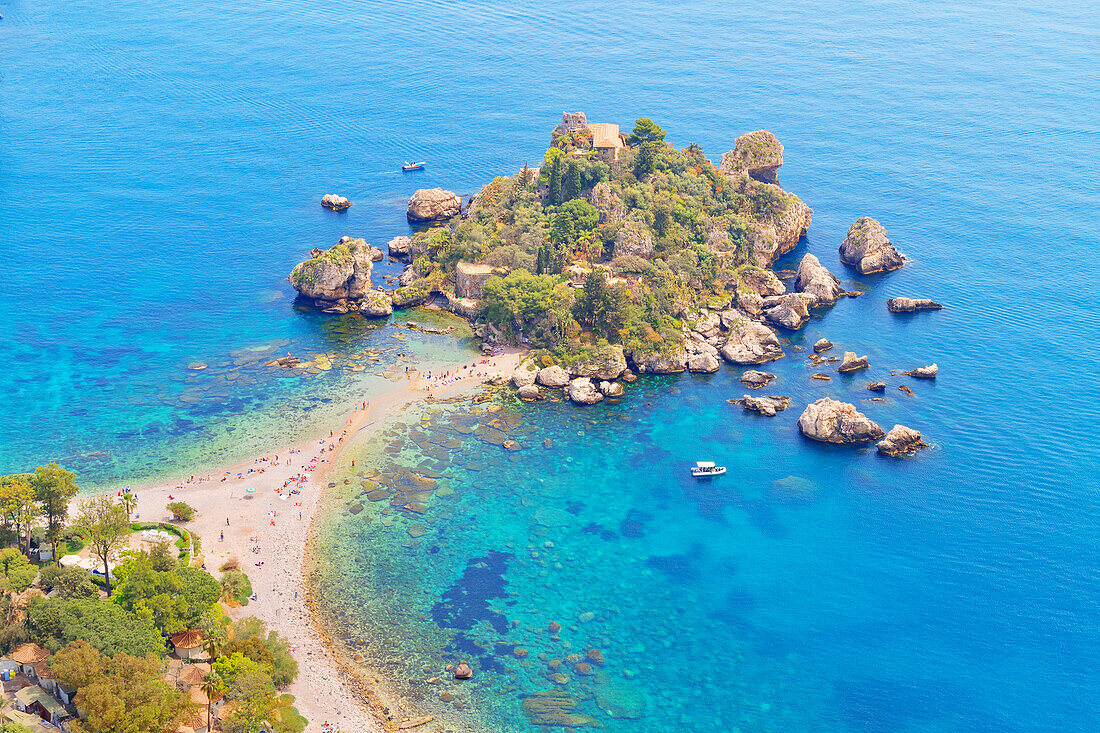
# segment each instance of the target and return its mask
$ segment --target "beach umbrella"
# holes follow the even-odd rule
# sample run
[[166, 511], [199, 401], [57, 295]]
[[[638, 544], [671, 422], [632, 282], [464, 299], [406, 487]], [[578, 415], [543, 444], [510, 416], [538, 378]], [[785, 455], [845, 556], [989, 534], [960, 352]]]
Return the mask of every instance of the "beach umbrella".
[[255, 494], [256, 490], [254, 487], [249, 487], [245, 490], [247, 498], [248, 497], [250, 497]]

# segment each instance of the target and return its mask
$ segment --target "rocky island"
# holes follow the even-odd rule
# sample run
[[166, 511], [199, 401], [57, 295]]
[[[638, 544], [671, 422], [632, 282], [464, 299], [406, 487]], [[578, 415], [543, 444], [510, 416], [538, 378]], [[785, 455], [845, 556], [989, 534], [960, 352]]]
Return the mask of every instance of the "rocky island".
[[[697, 143], [678, 149], [665, 141], [666, 132], [650, 119], [638, 119], [629, 134], [614, 124], [588, 123], [584, 113], [565, 113], [539, 166], [493, 179], [464, 206], [462, 197], [440, 188], [416, 190], [406, 207], [409, 221], [431, 226], [410, 236], [397, 236], [386, 245], [390, 259], [407, 263], [393, 289], [373, 288], [370, 266], [384, 255], [361, 240], [348, 238], [295, 267], [289, 279], [302, 298], [326, 312], [382, 317], [400, 309], [432, 302], [469, 320], [487, 350], [498, 344], [522, 344], [530, 351], [511, 379], [522, 400], [543, 399], [552, 391], [581, 405], [619, 396], [636, 374], [718, 371], [722, 361], [739, 366], [759, 365], [784, 357], [782, 334], [803, 328], [815, 310], [827, 309], [850, 293], [814, 254], [804, 254], [788, 287], [772, 269], [776, 259], [794, 249], [811, 224], [813, 210], [778, 184], [784, 146], [764, 129], [739, 136], [715, 166]], [[862, 275], [900, 268], [905, 262], [877, 220], [863, 216], [852, 225], [839, 248], [840, 260]], [[737, 402], [769, 416], [786, 407], [783, 398], [745, 398]], [[897, 298], [890, 309], [911, 311], [938, 307], [933, 301]], [[845, 373], [868, 368], [867, 358], [847, 351], [838, 371]], [[815, 354], [832, 346], [823, 339], [814, 345]], [[862, 433], [868, 440], [882, 436], [873, 428]]]

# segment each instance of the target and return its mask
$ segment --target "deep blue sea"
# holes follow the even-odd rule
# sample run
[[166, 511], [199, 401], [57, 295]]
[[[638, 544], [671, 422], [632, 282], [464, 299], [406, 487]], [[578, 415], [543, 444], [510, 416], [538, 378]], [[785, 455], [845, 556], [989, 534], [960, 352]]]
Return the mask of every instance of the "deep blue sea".
[[[786, 147], [780, 182], [816, 210], [808, 237], [783, 265], [810, 251], [855, 287], [836, 254], [847, 227], [860, 215], [877, 217], [909, 261], [902, 270], [858, 281], [866, 296], [843, 301], [795, 335], [768, 392], [792, 396], [792, 409], [768, 420], [725, 402], [743, 393], [735, 371], [638, 381], [620, 403], [587, 408], [502, 402], [502, 412], [471, 415], [467, 404], [411, 417], [362, 448], [382, 470], [429, 467], [441, 476], [427, 515], [413, 519], [380, 503], [331, 517], [332, 597], [357, 600], [343, 620], [361, 630], [366, 657], [397, 657], [402, 696], [439, 706], [424, 668], [462, 657], [475, 661], [474, 683], [452, 689], [467, 720], [506, 731], [530, 731], [522, 696], [556, 686], [607, 731], [1088, 731], [1100, 729], [1100, 448], [1099, 292], [1100, 246], [1100, 7], [1079, 2], [537, 3], [86, 2], [0, 0], [0, 364], [0, 474], [61, 459], [90, 487], [144, 482], [237, 458], [336, 420], [347, 400], [386, 387], [379, 368], [356, 370], [366, 352], [443, 359], [455, 340], [295, 310], [286, 275], [312, 249], [352, 233], [378, 245], [407, 230], [403, 206], [414, 188], [440, 185], [463, 194], [539, 158], [563, 109], [629, 127], [639, 115], [655, 118], [679, 146], [697, 140], [714, 160], [743, 132], [769, 128]], [[887, 429], [897, 421], [921, 430], [934, 447], [907, 461], [807, 443], [794, 426], [804, 404], [826, 394], [852, 400]], [[820, 383], [799, 350], [822, 336], [870, 358], [869, 373]], [[297, 377], [261, 366], [281, 352], [329, 355], [336, 367]], [[946, 310], [904, 318], [888, 314], [884, 300], [897, 295], [932, 297]], [[524, 448], [511, 454], [465, 430], [497, 418]], [[728, 465], [728, 475], [705, 486], [685, 478], [685, 465], [703, 457]], [[936, 361], [941, 373], [932, 384], [890, 376], [890, 372]], [[578, 675], [568, 657], [598, 647], [607, 665]], [[356, 202], [340, 216], [318, 206], [329, 191]], [[887, 402], [867, 402], [866, 380], [888, 378]], [[400, 162], [424, 159], [424, 173], [402, 175]], [[549, 680], [556, 659], [568, 682]]]

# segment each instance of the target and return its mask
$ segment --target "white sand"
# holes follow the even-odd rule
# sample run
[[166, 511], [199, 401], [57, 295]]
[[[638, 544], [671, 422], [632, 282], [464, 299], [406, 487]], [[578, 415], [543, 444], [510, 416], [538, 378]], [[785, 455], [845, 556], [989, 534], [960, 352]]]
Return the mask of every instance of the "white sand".
[[[311, 525], [330, 469], [358, 429], [380, 422], [428, 394], [441, 399], [470, 392], [492, 374], [510, 375], [519, 363], [522, 352], [511, 351], [473, 369], [482, 376], [431, 382], [419, 375], [371, 401], [366, 409], [352, 404], [346, 422], [327, 435], [299, 445], [276, 450], [219, 472], [138, 491], [137, 521], [169, 521], [171, 516], [164, 506], [173, 499], [185, 501], [198, 511], [194, 520], [186, 526], [200, 537], [206, 568], [217, 577], [224, 561], [235, 556], [249, 577], [256, 597], [246, 607], [231, 609], [232, 617], [257, 616], [296, 646], [299, 675], [289, 690], [296, 698], [296, 706], [310, 722], [307, 731], [320, 731], [326, 720], [345, 733], [383, 731], [383, 727], [353, 691], [351, 678], [343, 671], [316, 630], [308, 602], [305, 580], [306, 547]], [[282, 486], [292, 476], [304, 473], [307, 477], [300, 494], [281, 499], [278, 490], [286, 495], [298, 485]], [[250, 487], [256, 490], [250, 497], [245, 490]]]

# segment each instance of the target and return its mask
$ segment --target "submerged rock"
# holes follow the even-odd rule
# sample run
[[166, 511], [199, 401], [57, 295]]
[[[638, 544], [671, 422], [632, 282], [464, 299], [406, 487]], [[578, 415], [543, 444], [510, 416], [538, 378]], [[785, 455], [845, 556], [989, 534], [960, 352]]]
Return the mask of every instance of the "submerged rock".
[[894, 456], [910, 453], [927, 446], [922, 441], [922, 437], [920, 432], [897, 423], [883, 439], [876, 444], [879, 452], [884, 454]]
[[896, 313], [906, 313], [929, 310], [936, 310], [944, 308], [941, 304], [932, 300], [925, 298], [918, 298], [898, 297], [887, 300], [887, 306], [890, 311]]
[[454, 675], [455, 679], [462, 680], [470, 679], [473, 675], [473, 671], [469, 664], [465, 662], [460, 662], [454, 670]]
[[882, 438], [885, 434], [881, 427], [858, 411], [854, 405], [834, 400], [826, 397], [809, 404], [799, 418], [798, 423], [799, 428], [806, 437], [817, 441], [841, 444], [859, 444]]
[[877, 220], [869, 217], [861, 217], [849, 229], [847, 235], [839, 249], [841, 260], [863, 274], [893, 270], [901, 267], [904, 263], [904, 259], [887, 237], [886, 230]]
[[321, 200], [321, 205], [324, 207], [334, 211], [341, 211], [351, 207], [351, 202], [345, 197], [334, 194], [325, 194]]
[[744, 385], [753, 389], [758, 389], [765, 386], [777, 378], [777, 375], [757, 370], [747, 370], [740, 376], [739, 381]]
[[868, 368], [869, 364], [866, 356], [858, 356], [855, 352], [845, 351], [843, 360], [840, 366], [837, 370], [839, 372], [849, 372]]
[[596, 388], [591, 379], [584, 377], [580, 377], [572, 380], [566, 388], [566, 396], [573, 402], [579, 404], [594, 404], [602, 400], [605, 396]]
[[629, 719], [639, 719], [645, 715], [647, 705], [645, 695], [636, 687], [632, 684], [623, 680], [610, 679], [603, 683], [596, 685], [595, 694], [596, 705], [612, 718]]
[[800, 262], [795, 279], [795, 290], [806, 294], [812, 298], [812, 306], [833, 305], [845, 292], [838, 279], [821, 264], [816, 256], [807, 253]]
[[907, 375], [914, 378], [923, 379], [936, 379], [938, 372], [938, 365], [934, 363], [933, 364], [903, 372]]
[[413, 222], [427, 222], [444, 220], [454, 217], [461, 212], [462, 204], [461, 199], [453, 192], [438, 188], [417, 190], [410, 199], [407, 208], [407, 219]]

